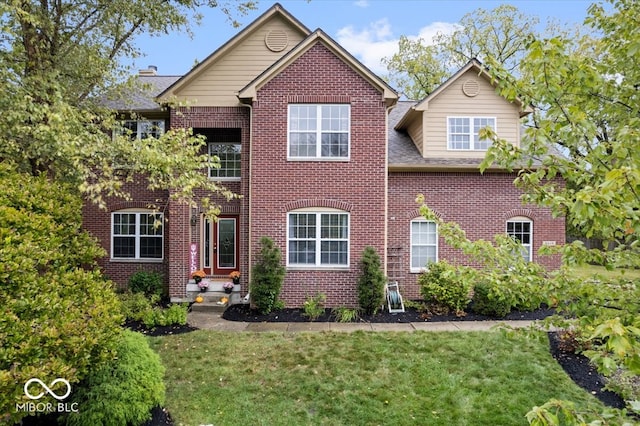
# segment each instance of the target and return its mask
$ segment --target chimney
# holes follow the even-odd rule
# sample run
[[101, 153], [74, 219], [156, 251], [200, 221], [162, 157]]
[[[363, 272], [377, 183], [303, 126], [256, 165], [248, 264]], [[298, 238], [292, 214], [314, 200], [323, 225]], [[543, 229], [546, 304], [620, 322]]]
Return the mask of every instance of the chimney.
[[143, 69], [139, 70], [139, 75], [142, 76], [156, 76], [157, 74], [157, 66], [153, 65], [149, 65], [147, 69]]

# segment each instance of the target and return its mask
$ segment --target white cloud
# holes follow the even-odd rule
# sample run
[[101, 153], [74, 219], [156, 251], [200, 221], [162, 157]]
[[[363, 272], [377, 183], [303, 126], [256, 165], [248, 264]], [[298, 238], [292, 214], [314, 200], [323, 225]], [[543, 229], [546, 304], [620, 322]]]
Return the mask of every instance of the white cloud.
[[358, 0], [354, 2], [354, 5], [361, 8], [367, 8], [369, 5], [369, 1], [367, 0]]
[[[390, 24], [386, 18], [371, 23], [366, 27], [362, 29], [356, 29], [352, 26], [342, 27], [337, 33], [336, 40], [346, 49], [376, 74], [382, 74], [386, 73], [386, 68], [381, 62], [382, 58], [391, 56], [397, 52], [399, 36], [394, 35]], [[431, 42], [434, 36], [439, 33], [447, 33], [451, 32], [456, 28], [455, 24], [440, 22], [436, 22], [424, 27], [419, 30], [418, 34], [404, 34], [409, 38], [413, 40], [421, 38], [427, 42]]]

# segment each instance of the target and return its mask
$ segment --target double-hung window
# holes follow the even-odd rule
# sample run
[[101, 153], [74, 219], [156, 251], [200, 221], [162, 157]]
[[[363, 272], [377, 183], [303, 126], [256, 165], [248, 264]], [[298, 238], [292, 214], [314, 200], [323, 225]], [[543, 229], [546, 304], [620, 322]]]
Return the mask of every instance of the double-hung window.
[[532, 221], [526, 218], [511, 218], [506, 223], [506, 233], [522, 245], [522, 256], [527, 261], [532, 261], [532, 238], [533, 226]]
[[161, 213], [128, 211], [112, 212], [112, 234], [111, 255], [112, 259], [149, 260], [161, 260], [163, 257], [163, 214]]
[[164, 132], [164, 120], [124, 120], [121, 124], [119, 131], [120, 134], [127, 134], [132, 139], [145, 139], [150, 137], [159, 138]]
[[428, 268], [428, 264], [434, 262], [438, 262], [438, 241], [437, 226], [435, 222], [422, 219], [416, 219], [411, 222], [411, 252], [410, 257], [411, 261], [410, 268], [411, 272], [420, 272]]
[[492, 117], [448, 117], [447, 133], [448, 137], [447, 145], [449, 150], [487, 150], [491, 145], [491, 140], [487, 139], [481, 139], [479, 135], [480, 128], [491, 127], [495, 132], [496, 128], [496, 119]]
[[344, 267], [349, 266], [349, 214], [345, 212], [335, 211], [319, 212], [301, 211], [288, 213], [287, 266], [315, 267]]
[[288, 159], [317, 159], [328, 160], [332, 159], [345, 160], [349, 158], [350, 152], [350, 105], [346, 104], [290, 104], [288, 112]]
[[214, 156], [218, 157], [220, 165], [220, 167], [209, 167], [209, 178], [217, 180], [239, 180], [241, 177], [241, 143], [208, 143], [208, 149], [210, 158]]

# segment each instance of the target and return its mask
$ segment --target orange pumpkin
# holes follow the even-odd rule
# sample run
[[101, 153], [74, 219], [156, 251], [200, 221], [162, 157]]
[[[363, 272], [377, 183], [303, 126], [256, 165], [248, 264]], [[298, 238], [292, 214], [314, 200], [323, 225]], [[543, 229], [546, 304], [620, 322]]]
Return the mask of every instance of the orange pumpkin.
[[195, 302], [200, 303], [202, 303], [204, 299], [203, 298], [203, 297], [198, 295], [195, 299]]

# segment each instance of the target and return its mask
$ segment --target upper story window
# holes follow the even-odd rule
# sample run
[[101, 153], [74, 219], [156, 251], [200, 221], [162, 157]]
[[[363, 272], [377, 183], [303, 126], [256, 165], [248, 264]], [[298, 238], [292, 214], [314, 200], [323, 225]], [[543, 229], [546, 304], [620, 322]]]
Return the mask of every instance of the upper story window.
[[342, 211], [309, 211], [305, 210], [288, 213], [287, 256], [287, 266], [315, 267], [344, 267], [349, 266], [349, 214]]
[[222, 180], [240, 180], [241, 174], [241, 143], [208, 143], [208, 152], [210, 157], [217, 156], [220, 163], [220, 168], [213, 167], [209, 167], [209, 176], [211, 179]]
[[139, 260], [161, 260], [163, 257], [163, 214], [146, 211], [134, 211], [127, 210], [112, 213], [112, 231], [111, 258], [116, 259]]
[[208, 175], [210, 179], [224, 181], [236, 181], [241, 179], [241, 154], [242, 128], [193, 128], [194, 135], [203, 136], [207, 143], [207, 152], [210, 158], [216, 156], [219, 160], [220, 167], [214, 167], [210, 166], [208, 169]]
[[164, 120], [125, 120], [120, 123], [119, 133], [123, 135], [128, 134], [131, 139], [145, 139], [149, 137], [159, 138], [164, 132], [164, 127], [165, 125]]
[[410, 268], [410, 272], [420, 272], [426, 269], [428, 264], [434, 262], [438, 262], [438, 243], [437, 224], [432, 221], [428, 221], [422, 218], [419, 218], [411, 221], [410, 236], [411, 241]]
[[480, 129], [487, 127], [492, 128], [495, 132], [496, 128], [496, 119], [492, 117], [448, 117], [448, 122], [447, 133], [448, 137], [447, 146], [449, 150], [487, 150], [491, 145], [491, 140], [485, 139], [480, 139], [479, 134]]
[[527, 261], [532, 261], [532, 254], [533, 224], [530, 219], [523, 217], [515, 217], [510, 219], [506, 223], [506, 230], [507, 234], [523, 245], [522, 246], [522, 256]]
[[318, 159], [327, 160], [334, 159], [345, 160], [349, 158], [350, 152], [350, 105], [344, 104], [290, 104], [288, 112], [288, 159]]

